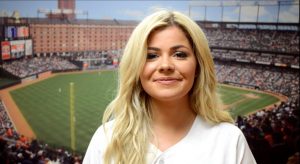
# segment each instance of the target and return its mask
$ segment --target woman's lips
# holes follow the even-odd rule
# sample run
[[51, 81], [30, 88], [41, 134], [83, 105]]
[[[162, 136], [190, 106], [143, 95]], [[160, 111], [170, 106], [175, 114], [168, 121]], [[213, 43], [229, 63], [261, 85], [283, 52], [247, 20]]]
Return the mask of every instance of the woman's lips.
[[155, 78], [154, 81], [155, 82], [166, 85], [172, 84], [183, 80], [180, 78], [166, 77], [161, 77], [159, 78]]

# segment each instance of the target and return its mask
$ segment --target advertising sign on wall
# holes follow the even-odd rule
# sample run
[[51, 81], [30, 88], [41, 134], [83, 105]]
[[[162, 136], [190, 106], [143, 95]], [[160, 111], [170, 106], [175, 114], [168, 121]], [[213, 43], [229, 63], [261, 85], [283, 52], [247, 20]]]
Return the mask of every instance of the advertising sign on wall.
[[32, 55], [32, 40], [25, 40], [25, 55]]
[[17, 40], [13, 41], [10, 41], [11, 49], [11, 57], [12, 59], [17, 58], [19, 58], [25, 55], [25, 41], [23, 40]]
[[1, 59], [3, 60], [7, 60], [11, 58], [10, 53], [10, 42], [8, 41], [2, 41], [1, 44]]
[[17, 37], [20, 38], [28, 37], [29, 35], [29, 28], [25, 26], [21, 26], [17, 27]]
[[5, 30], [5, 37], [8, 38], [13, 39], [11, 38], [16, 38], [17, 36], [17, 30], [15, 26], [7, 26]]

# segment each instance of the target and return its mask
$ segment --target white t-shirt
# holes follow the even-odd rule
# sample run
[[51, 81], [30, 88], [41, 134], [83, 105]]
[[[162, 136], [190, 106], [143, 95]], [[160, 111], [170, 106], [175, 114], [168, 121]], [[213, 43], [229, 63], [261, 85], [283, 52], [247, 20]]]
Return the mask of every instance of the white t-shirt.
[[[229, 123], [222, 123], [215, 125], [208, 124], [199, 116], [197, 116], [190, 130], [186, 136], [177, 143], [163, 152], [156, 148], [153, 144], [149, 144], [149, 150], [147, 156], [147, 164], [257, 164], [251, 152], [244, 136], [240, 129], [234, 125]], [[104, 134], [103, 126], [99, 127], [92, 138], [84, 158], [83, 164], [103, 164], [102, 157], [109, 140], [108, 138], [111, 134], [113, 122], [108, 122], [106, 127], [108, 134]]]

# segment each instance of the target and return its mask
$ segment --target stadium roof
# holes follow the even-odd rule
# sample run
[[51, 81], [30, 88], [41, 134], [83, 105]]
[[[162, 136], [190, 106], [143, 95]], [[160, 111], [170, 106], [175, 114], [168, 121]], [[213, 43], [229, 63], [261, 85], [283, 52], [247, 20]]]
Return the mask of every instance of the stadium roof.
[[299, 24], [297, 23], [285, 23], [267, 22], [229, 22], [211, 21], [196, 21], [198, 24], [207, 27], [218, 28], [222, 27], [229, 28], [250, 29], [256, 29], [283, 30], [294, 31], [298, 31], [299, 33]]

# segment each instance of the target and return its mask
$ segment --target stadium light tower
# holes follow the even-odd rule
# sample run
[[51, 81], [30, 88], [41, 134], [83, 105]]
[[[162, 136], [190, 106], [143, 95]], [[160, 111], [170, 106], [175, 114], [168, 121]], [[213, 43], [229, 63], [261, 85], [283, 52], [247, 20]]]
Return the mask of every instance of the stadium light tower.
[[255, 4], [257, 7], [257, 13], [256, 22], [260, 21], [259, 20], [259, 15], [260, 9], [259, 11], [260, 7], [260, 4], [257, 2], [255, 2]]

